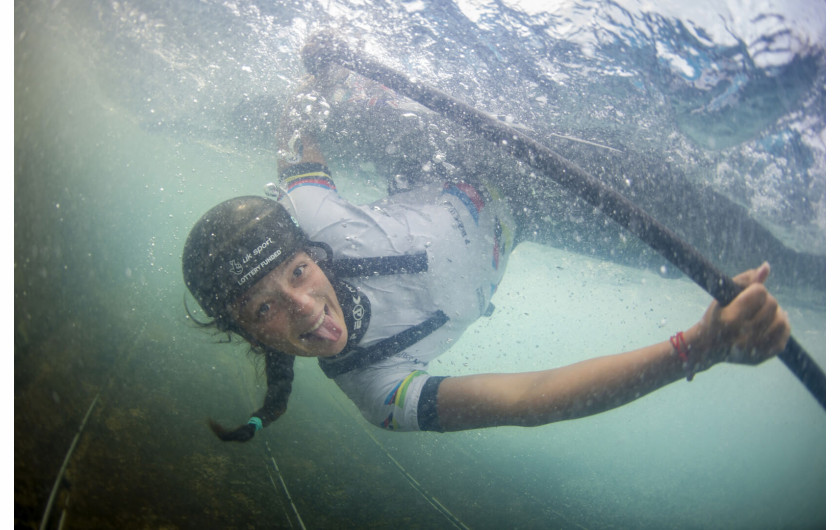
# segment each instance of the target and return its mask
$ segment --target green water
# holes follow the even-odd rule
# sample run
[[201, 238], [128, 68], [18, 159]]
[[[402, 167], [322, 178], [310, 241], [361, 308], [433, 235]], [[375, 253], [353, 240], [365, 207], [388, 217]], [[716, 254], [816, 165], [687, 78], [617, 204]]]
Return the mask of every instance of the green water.
[[[119, 87], [83, 21], [67, 19], [63, 4], [16, 4], [15, 55], [15, 519], [17, 527], [37, 528], [62, 461], [92, 400], [99, 398], [69, 464], [52, 511], [53, 528], [63, 515], [67, 528], [299, 528], [444, 527], [499, 528], [817, 528], [825, 525], [826, 415], [779, 361], [755, 369], [721, 366], [611, 413], [536, 429], [503, 428], [451, 434], [382, 432], [365, 423], [348, 399], [308, 359], [297, 362], [295, 386], [286, 416], [247, 444], [221, 444], [205, 425], [209, 417], [230, 425], [241, 423], [261, 402], [264, 382], [241, 344], [224, 344], [190, 325], [184, 314], [179, 252], [195, 218], [219, 201], [240, 194], [258, 194], [274, 174], [274, 152], [239, 142], [198, 135], [176, 135], [151, 127], [112, 92]], [[709, 299], [694, 284], [534, 245], [519, 247], [495, 299], [495, 315], [476, 323], [453, 349], [430, 365], [432, 373], [452, 374], [548, 368], [661, 340], [699, 318]], [[824, 367], [826, 346], [824, 293], [782, 293], [798, 341]], [[340, 189], [353, 189], [350, 175], [339, 182]]]

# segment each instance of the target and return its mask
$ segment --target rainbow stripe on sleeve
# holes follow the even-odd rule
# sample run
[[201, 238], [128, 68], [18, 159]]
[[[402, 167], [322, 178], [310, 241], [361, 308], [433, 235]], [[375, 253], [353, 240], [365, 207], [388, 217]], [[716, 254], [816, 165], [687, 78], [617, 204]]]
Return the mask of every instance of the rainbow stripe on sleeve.
[[479, 222], [479, 214], [485, 205], [484, 199], [477, 189], [469, 184], [461, 182], [459, 183], [446, 183], [443, 192], [450, 194], [458, 198], [468, 209], [476, 224]]
[[413, 371], [410, 375], [405, 378], [393, 388], [386, 398], [385, 403], [387, 405], [395, 405], [401, 408], [404, 406], [405, 399], [408, 387], [414, 378], [427, 373], [424, 371]]
[[305, 186], [314, 186], [330, 190], [336, 190], [335, 185], [329, 174], [323, 171], [315, 171], [311, 172], [295, 175], [285, 179], [285, 184], [287, 193], [293, 191], [295, 188]]

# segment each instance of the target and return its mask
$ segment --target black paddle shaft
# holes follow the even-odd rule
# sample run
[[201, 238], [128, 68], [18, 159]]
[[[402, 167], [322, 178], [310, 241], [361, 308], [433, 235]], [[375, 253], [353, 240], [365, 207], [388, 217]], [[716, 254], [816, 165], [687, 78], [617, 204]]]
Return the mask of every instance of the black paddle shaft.
[[[315, 75], [331, 63], [335, 63], [374, 80], [479, 134], [520, 160], [541, 171], [562, 186], [582, 198], [634, 234], [676, 266], [724, 306], [730, 303], [743, 289], [696, 250], [651, 216], [619, 193], [608, 187], [581, 168], [528, 136], [491, 116], [449, 96], [443, 92], [427, 86], [350, 49], [343, 43], [326, 34], [320, 34], [311, 39], [303, 50], [303, 60], [308, 71]], [[826, 377], [821, 368], [791, 336], [779, 357], [811, 393], [824, 409], [826, 405], [825, 389]]]

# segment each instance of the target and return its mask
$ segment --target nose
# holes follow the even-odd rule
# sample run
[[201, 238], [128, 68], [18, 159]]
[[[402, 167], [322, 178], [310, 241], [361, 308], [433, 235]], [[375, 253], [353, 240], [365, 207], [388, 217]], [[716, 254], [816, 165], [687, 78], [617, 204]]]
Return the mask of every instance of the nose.
[[313, 313], [317, 304], [316, 299], [312, 296], [311, 289], [307, 287], [292, 288], [284, 289], [283, 296], [287, 300], [289, 312], [296, 314], [300, 313], [306, 315]]

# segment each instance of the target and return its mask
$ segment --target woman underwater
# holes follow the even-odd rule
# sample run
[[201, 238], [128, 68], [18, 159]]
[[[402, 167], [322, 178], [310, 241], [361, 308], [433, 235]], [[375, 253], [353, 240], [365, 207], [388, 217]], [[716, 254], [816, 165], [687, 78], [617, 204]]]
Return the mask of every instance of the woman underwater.
[[313, 135], [291, 133], [281, 143], [295, 148], [294, 164], [281, 159], [279, 201], [258, 197], [238, 197], [215, 206], [196, 223], [187, 239], [183, 256], [183, 273], [187, 287], [218, 330], [239, 335], [265, 358], [268, 387], [263, 406], [245, 424], [230, 431], [211, 421], [211, 427], [222, 440], [246, 441], [284, 413], [290, 394], [295, 356], [317, 357], [322, 370], [353, 400], [370, 423], [393, 431], [428, 430], [441, 432], [506, 425], [533, 426], [591, 415], [623, 405], [684, 377], [689, 379], [721, 362], [759, 364], [782, 351], [791, 332], [787, 316], [764, 286], [771, 268], [765, 263], [734, 278], [745, 290], [725, 308], [713, 302], [695, 325], [659, 343], [624, 353], [591, 359], [573, 365], [529, 373], [486, 374], [452, 377], [431, 375], [424, 371], [431, 360], [446, 351], [471, 323], [492, 311], [491, 297], [502, 277], [509, 254], [517, 242], [515, 221], [505, 200], [480, 183], [459, 179], [405, 190], [368, 205], [358, 206], [341, 199]]

